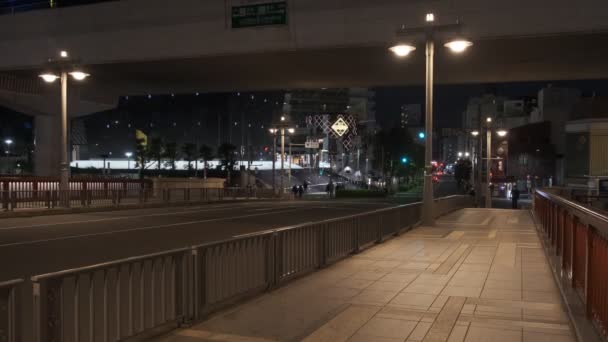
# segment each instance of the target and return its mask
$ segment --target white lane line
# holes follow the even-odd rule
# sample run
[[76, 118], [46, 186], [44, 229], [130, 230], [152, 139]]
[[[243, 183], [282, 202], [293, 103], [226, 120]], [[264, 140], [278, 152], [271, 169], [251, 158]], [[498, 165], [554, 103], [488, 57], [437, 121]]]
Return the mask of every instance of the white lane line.
[[[20, 229], [31, 228], [45, 227], [63, 225], [90, 223], [121, 220], [133, 219], [151, 217], [167, 216], [171, 216], [183, 214], [188, 214], [200, 212], [204, 212], [219, 211], [238, 208], [244, 206], [223, 206], [221, 207], [217, 207], [202, 209], [188, 210], [184, 210], [176, 212], [170, 212], [150, 214], [131, 216], [126, 216], [114, 217], [98, 219], [87, 220], [71, 221], [51, 223], [46, 223], [22, 226], [13, 226], [0, 228], [0, 231]], [[243, 208], [246, 209], [251, 209], [249, 208]]]
[[148, 230], [172, 227], [183, 226], [201, 223], [205, 223], [223, 221], [245, 218], [261, 216], [295, 211], [298, 209], [292, 209], [290, 210], [284, 210], [268, 213], [260, 213], [247, 215], [228, 217], [192, 221], [169, 224], [148, 226], [115, 231], [102, 232], [96, 233], [84, 234], [60, 237], [56, 238], [27, 241], [9, 243], [0, 245], [0, 248], [5, 247], [28, 245], [40, 243], [74, 239], [79, 238], [99, 236], [117, 234], [137, 231]]

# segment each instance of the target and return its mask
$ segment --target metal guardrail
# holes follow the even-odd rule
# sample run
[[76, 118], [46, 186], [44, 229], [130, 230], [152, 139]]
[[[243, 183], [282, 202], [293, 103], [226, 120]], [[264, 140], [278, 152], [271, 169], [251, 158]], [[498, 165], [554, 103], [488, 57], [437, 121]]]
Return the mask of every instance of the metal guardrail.
[[273, 190], [249, 188], [181, 188], [156, 190], [149, 188], [139, 189], [113, 189], [91, 190], [71, 190], [67, 191], [53, 190], [44, 190], [0, 191], [0, 196], [2, 207], [5, 211], [12, 211], [20, 209], [50, 209], [60, 207], [63, 200], [67, 201], [70, 207], [117, 206], [131, 204], [164, 203], [204, 202], [228, 200], [260, 198], [274, 198]]
[[558, 258], [562, 276], [577, 295], [585, 309], [586, 318], [591, 322], [604, 339], [608, 338], [608, 275], [606, 271], [608, 267], [608, 216], [595, 211], [557, 195], [537, 190], [534, 200], [534, 210], [542, 226], [542, 229], [553, 249], [552, 253]]
[[[168, 324], [178, 325], [203, 318], [210, 313], [225, 307], [237, 301], [271, 289], [281, 284], [347, 257], [416, 225], [421, 215], [421, 203], [414, 203], [355, 215], [250, 234], [231, 239], [51, 273], [31, 277], [34, 308], [33, 318], [22, 324], [24, 329], [32, 330], [35, 342], [60, 341], [115, 341], [138, 335]], [[15, 293], [23, 280], [0, 283], [0, 303], [6, 303], [6, 314], [0, 310], [0, 341], [17, 342], [16, 321], [17, 309]], [[472, 204], [468, 196], [451, 196], [436, 200], [436, 216]], [[239, 196], [244, 193], [233, 191], [232, 195]]]
[[16, 291], [23, 281], [22, 279], [9, 280], [11, 281], [0, 282], [0, 341], [5, 342], [17, 342], [17, 299]]

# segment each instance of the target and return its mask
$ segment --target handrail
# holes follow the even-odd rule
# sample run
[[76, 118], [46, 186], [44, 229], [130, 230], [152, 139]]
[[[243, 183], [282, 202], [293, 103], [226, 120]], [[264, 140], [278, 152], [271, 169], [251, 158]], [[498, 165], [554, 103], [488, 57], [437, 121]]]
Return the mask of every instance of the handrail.
[[0, 282], [0, 288], [8, 287], [10, 286], [17, 285], [23, 282], [24, 282], [24, 280], [20, 278], [19, 279], [15, 279], [7, 281]]
[[596, 229], [601, 229], [597, 223], [604, 224], [608, 226], [608, 216], [602, 214], [587, 207], [569, 200], [561, 196], [553, 194], [540, 190], [536, 190], [537, 194], [546, 199], [551, 200], [583, 214], [589, 218], [589, 217], [596, 221]]
[[33, 276], [30, 278], [32, 282], [37, 282], [46, 279], [54, 278], [68, 274], [81, 273], [87, 273], [106, 268], [118, 266], [123, 264], [145, 260], [157, 257], [171, 255], [187, 251], [191, 248], [178, 248], [180, 249], [175, 249], [137, 256], [125, 258], [97, 264], [75, 268]]
[[[35, 282], [68, 274], [79, 273], [84, 273], [115, 266], [126, 263], [135, 262], [160, 256], [174, 254], [187, 251], [193, 248], [211, 247], [228, 242], [234, 242], [243, 239], [266, 235], [282, 231], [297, 229], [305, 226], [328, 223], [365, 216], [386, 212], [401, 208], [410, 207], [421, 204], [421, 202], [415, 202], [386, 208], [377, 209], [372, 211], [344, 216], [318, 221], [314, 221], [256, 232], [211, 242], [175, 249], [160, 252], [125, 258], [87, 266], [75, 268], [33, 276], [30, 279]], [[459, 195], [447, 196], [447, 198], [459, 197]]]

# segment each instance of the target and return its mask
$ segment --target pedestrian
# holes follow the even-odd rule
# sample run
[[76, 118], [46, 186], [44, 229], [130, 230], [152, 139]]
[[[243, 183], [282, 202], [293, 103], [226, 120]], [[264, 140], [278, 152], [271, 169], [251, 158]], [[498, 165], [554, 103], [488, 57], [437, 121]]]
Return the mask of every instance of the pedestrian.
[[305, 192], [307, 192], [308, 186], [308, 182], [306, 181], [304, 181], [303, 186]]
[[295, 184], [292, 188], [292, 192], [294, 196], [294, 198], [297, 198], [298, 189], [296, 185]]
[[298, 197], [301, 199], [303, 197], [304, 189], [302, 185], [301, 184], [298, 188]]
[[518, 209], [518, 201], [520, 196], [520, 192], [517, 187], [517, 185], [514, 185], [513, 189], [511, 192], [512, 205], [512, 209]]
[[333, 198], [332, 197], [334, 186], [332, 180], [330, 180], [326, 187], [326, 191], [328, 194], [329, 198]]

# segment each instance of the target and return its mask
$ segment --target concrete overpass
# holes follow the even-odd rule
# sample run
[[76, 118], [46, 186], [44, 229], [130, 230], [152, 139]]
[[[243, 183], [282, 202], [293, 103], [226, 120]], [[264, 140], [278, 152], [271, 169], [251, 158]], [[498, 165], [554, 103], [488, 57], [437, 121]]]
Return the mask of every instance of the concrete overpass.
[[[439, 23], [462, 21], [466, 24], [466, 33], [475, 43], [475, 47], [462, 56], [455, 56], [441, 48], [437, 50], [436, 83], [497, 82], [562, 79], [608, 78], [608, 9], [603, 0], [581, 0], [574, 5], [568, 0], [505, 1], [491, 0], [385, 0], [369, 1], [287, 0], [287, 25], [246, 28], [231, 28], [232, 8], [252, 1], [230, 0], [214, 1], [181, 0], [178, 6], [167, 0], [123, 0], [77, 7], [29, 12], [0, 16], [0, 72], [24, 82], [39, 82], [36, 77], [46, 59], [64, 48], [84, 60], [92, 77], [74, 93], [71, 114], [83, 114], [113, 107], [119, 95], [297, 88], [338, 87], [420, 84], [424, 76], [424, 56], [420, 49], [404, 60], [395, 59], [386, 49], [395, 41], [394, 30], [402, 25], [415, 26], [421, 24], [425, 13], [434, 12]], [[14, 89], [0, 89], [0, 104], [27, 113], [52, 116], [58, 111], [57, 94], [59, 88], [39, 86], [37, 91], [27, 94]], [[40, 135], [51, 129], [50, 122], [37, 128]], [[56, 136], [51, 131], [46, 136]]]

